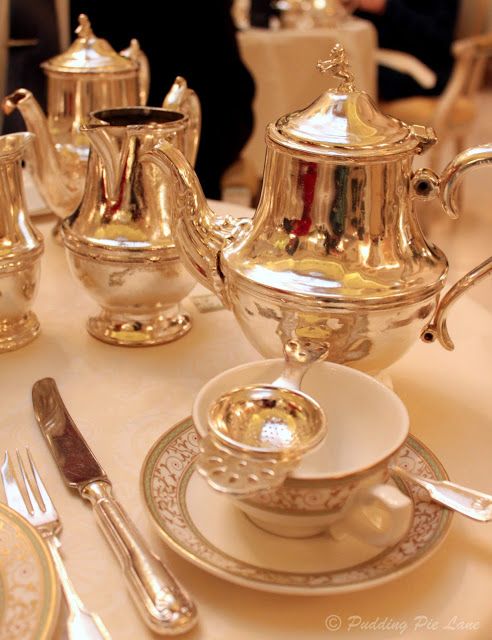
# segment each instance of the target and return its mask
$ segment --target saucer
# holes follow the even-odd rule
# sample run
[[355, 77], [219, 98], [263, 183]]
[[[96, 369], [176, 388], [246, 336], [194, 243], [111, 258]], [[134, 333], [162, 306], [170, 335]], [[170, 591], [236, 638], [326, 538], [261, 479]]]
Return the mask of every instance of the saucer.
[[[199, 567], [228, 581], [263, 591], [302, 595], [331, 594], [358, 590], [382, 584], [405, 574], [429, 557], [444, 539], [449, 529], [452, 513], [429, 499], [424, 489], [398, 482], [399, 487], [411, 496], [414, 502], [414, 517], [407, 535], [395, 546], [382, 550], [351, 538], [335, 541], [327, 535], [301, 539], [284, 538], [270, 534], [256, 527], [228, 498], [213, 491], [195, 469], [194, 462], [199, 452], [199, 437], [190, 417], [175, 425], [153, 445], [144, 462], [141, 475], [141, 486], [145, 503], [159, 534], [174, 551]], [[394, 458], [395, 463], [419, 475], [435, 479], [447, 479], [447, 474], [436, 456], [416, 438], [410, 435]]]
[[52, 637], [53, 630], [57, 623], [59, 600], [59, 584], [50, 552], [39, 533], [22, 517], [4, 504], [0, 504], [0, 640], [47, 640]]

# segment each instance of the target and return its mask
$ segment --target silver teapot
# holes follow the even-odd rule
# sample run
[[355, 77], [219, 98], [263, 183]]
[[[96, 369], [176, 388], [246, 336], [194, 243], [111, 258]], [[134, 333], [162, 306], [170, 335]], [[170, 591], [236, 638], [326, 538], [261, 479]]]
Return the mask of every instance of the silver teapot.
[[367, 93], [357, 91], [341, 45], [334, 46], [329, 61], [319, 63], [322, 71], [332, 70], [339, 81], [337, 88], [328, 90], [306, 108], [283, 117], [266, 129], [267, 150], [261, 197], [253, 219], [216, 218], [208, 206], [195, 173], [179, 151], [162, 142], [144, 158], [164, 168], [172, 167], [179, 183], [171, 219], [172, 232], [184, 263], [199, 281], [214, 291], [233, 312], [250, 343], [265, 357], [281, 357], [283, 346], [289, 339], [317, 341], [330, 345], [328, 358], [375, 374], [400, 358], [420, 334], [428, 342], [437, 337], [447, 349], [454, 347], [446, 329], [446, 310], [454, 299], [473, 283], [492, 271], [491, 257], [457, 283], [439, 304], [449, 265], [443, 252], [425, 239], [414, 209], [415, 199], [439, 196], [446, 212], [456, 218], [456, 186], [464, 171], [475, 165], [492, 162], [492, 144], [470, 149], [455, 157], [440, 177], [428, 169], [412, 169], [413, 158], [437, 140], [432, 129], [403, 123], [380, 112]]
[[[36, 135], [33, 161], [30, 166], [36, 186], [51, 210], [61, 218], [71, 214], [80, 202], [83, 194], [90, 145], [87, 137], [81, 129], [89, 120], [91, 112], [116, 107], [145, 105], [148, 95], [150, 76], [147, 58], [141, 51], [137, 40], [133, 40], [128, 48], [118, 54], [105, 39], [97, 38], [94, 34], [87, 16], [81, 13], [75, 40], [65, 52], [41, 64], [47, 76], [47, 117], [43, 112], [32, 93], [22, 87], [3, 99], [2, 108], [7, 115], [19, 108], [28, 129]], [[163, 106], [168, 109], [182, 111], [188, 114], [198, 137], [200, 126], [200, 107], [196, 94], [187, 88], [185, 79], [178, 77], [164, 100]]]
[[174, 196], [171, 181], [162, 181], [161, 172], [154, 165], [142, 162], [142, 157], [159, 141], [164, 140], [193, 161], [196, 155], [197, 140], [188, 117], [178, 112], [148, 107], [128, 107], [98, 111], [92, 114], [91, 121], [81, 128], [91, 144], [85, 192], [80, 206], [62, 222], [61, 232], [71, 270], [87, 292], [102, 307], [99, 315], [89, 318], [87, 328], [91, 335], [110, 344], [128, 346], [148, 346], [172, 341], [184, 335], [191, 327], [191, 318], [179, 309], [179, 304], [195, 285], [195, 281], [182, 265], [171, 234], [169, 218]]

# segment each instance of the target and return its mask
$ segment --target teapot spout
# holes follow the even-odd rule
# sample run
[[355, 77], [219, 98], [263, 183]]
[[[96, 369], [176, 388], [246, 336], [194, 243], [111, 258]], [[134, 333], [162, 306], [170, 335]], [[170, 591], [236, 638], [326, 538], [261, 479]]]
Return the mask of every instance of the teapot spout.
[[7, 116], [18, 108], [22, 115], [28, 130], [36, 135], [32, 149], [32, 153], [27, 158], [37, 188], [50, 209], [59, 216], [64, 217], [73, 212], [81, 201], [84, 186], [85, 164], [76, 152], [60, 145], [55, 146], [50, 133], [45, 115], [31, 92], [22, 88], [15, 91], [3, 99], [1, 107]]
[[174, 195], [174, 201], [170, 215], [172, 234], [183, 264], [199, 282], [217, 294], [226, 307], [229, 307], [223, 274], [220, 269], [220, 254], [223, 248], [240, 238], [250, 225], [250, 219], [216, 216], [209, 206], [194, 170], [181, 152], [166, 141], [162, 141], [150, 151], [143, 155], [142, 161], [154, 162], [165, 174], [171, 172], [177, 183]]

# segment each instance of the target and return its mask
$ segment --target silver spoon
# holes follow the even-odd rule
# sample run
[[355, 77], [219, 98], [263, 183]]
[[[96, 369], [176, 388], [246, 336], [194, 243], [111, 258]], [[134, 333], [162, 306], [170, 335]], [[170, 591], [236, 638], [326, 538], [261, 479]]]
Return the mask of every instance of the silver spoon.
[[404, 480], [412, 482], [424, 488], [429, 494], [432, 500], [475, 520], [487, 522], [492, 520], [492, 496], [472, 489], [467, 488], [452, 482], [434, 480], [415, 475], [398, 466], [392, 465], [390, 468], [390, 472]]
[[292, 339], [284, 347], [285, 364], [281, 375], [270, 384], [259, 384], [236, 388], [217, 399], [209, 409], [208, 418], [210, 433], [201, 441], [201, 453], [197, 460], [197, 469], [215, 490], [238, 496], [252, 494], [266, 488], [270, 489], [280, 485], [288, 473], [298, 462], [300, 457], [321, 443], [326, 434], [326, 423], [324, 414], [318, 402], [298, 389], [308, 368], [315, 362], [325, 358], [328, 346], [315, 343], [300, 343]]

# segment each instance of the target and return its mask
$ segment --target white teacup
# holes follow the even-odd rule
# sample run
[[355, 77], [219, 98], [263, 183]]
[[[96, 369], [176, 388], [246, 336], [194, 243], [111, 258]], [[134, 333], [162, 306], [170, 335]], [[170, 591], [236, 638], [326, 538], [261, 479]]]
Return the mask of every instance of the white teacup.
[[[280, 488], [261, 492], [246, 499], [234, 499], [235, 504], [256, 524], [271, 533], [288, 537], [309, 537], [327, 530], [336, 538], [349, 533], [369, 544], [385, 547], [396, 543], [408, 531], [413, 515], [412, 501], [396, 487], [388, 483], [390, 459], [404, 443], [409, 431], [409, 419], [405, 406], [395, 393], [375, 378], [349, 367], [328, 362], [322, 362], [311, 366], [304, 379], [302, 390], [318, 401], [326, 415], [328, 431], [325, 441], [318, 449], [306, 455]], [[223, 393], [236, 387], [261, 382], [272, 382], [280, 373], [284, 363], [282, 359], [251, 362], [223, 372], [212, 379], [200, 390], [194, 402], [192, 414], [197, 431], [203, 435], [208, 432], [207, 411], [212, 402]]]

